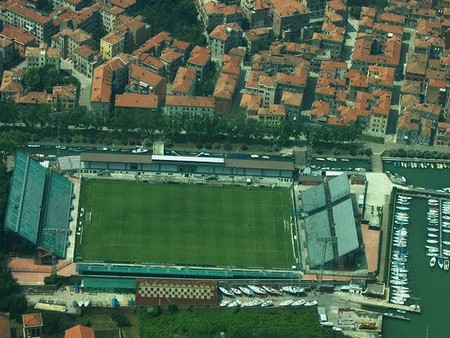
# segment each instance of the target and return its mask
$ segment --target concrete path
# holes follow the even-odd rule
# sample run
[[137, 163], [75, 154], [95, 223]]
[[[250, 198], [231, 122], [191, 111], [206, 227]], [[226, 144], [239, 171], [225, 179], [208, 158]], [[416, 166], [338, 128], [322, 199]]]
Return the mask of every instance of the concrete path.
[[381, 155], [380, 153], [374, 153], [371, 157], [371, 159], [372, 171], [376, 173], [382, 173], [383, 171], [383, 165]]

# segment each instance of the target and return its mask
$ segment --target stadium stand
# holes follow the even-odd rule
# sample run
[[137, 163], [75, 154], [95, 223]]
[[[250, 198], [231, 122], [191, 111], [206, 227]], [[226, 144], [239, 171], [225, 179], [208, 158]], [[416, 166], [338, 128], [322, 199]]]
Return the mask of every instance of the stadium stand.
[[335, 224], [335, 228], [338, 246], [338, 251], [340, 257], [358, 248], [358, 238], [356, 230], [355, 220], [353, 212], [353, 208], [351, 198], [348, 198], [342, 202], [337, 205], [333, 207], [333, 216]]
[[38, 241], [39, 224], [45, 181], [46, 169], [22, 153], [18, 153], [16, 157], [16, 162], [13, 174], [6, 215], [5, 224], [6, 228], [15, 232], [36, 245]]
[[49, 183], [49, 192], [47, 198], [47, 205], [42, 232], [43, 232], [42, 242], [41, 245], [46, 248], [54, 248], [56, 256], [64, 257], [66, 251], [68, 232], [68, 226], [70, 219], [70, 211], [72, 191], [72, 183], [63, 177], [55, 173], [51, 173]]
[[[308, 254], [309, 260], [309, 265], [313, 267], [321, 264], [323, 256], [323, 243], [317, 239], [322, 238], [326, 238], [331, 236], [329, 223], [328, 214], [327, 210], [320, 212], [315, 214], [305, 219], [305, 227], [307, 243]], [[327, 262], [333, 259], [333, 251], [330, 244], [326, 251], [325, 262]]]
[[323, 184], [316, 186], [304, 191], [301, 193], [302, 201], [302, 211], [306, 213], [310, 212], [317, 209], [324, 207], [326, 204], [326, 198], [324, 188]]
[[[352, 203], [350, 196], [350, 189], [347, 174], [342, 174], [324, 183], [309, 189], [302, 192], [302, 212], [307, 213], [308, 217], [304, 218], [306, 238], [306, 245], [308, 253], [310, 267], [315, 267], [332, 260], [337, 261], [346, 255], [357, 249], [359, 245]], [[335, 242], [329, 242], [326, 253], [325, 261], [322, 261], [323, 255], [323, 249], [324, 242], [317, 239], [321, 237], [331, 239], [335, 238]]]
[[34, 244], [53, 252], [58, 256], [64, 258], [67, 242], [73, 185], [70, 181], [59, 175], [49, 171], [37, 162], [29, 158], [25, 153], [17, 152], [16, 157], [5, 220], [5, 228], [14, 232]]
[[343, 174], [329, 180], [328, 183], [329, 188], [331, 196], [331, 202], [335, 202], [341, 199], [350, 194], [350, 187], [348, 182], [348, 178], [346, 174]]
[[82, 169], [83, 168], [81, 162], [81, 156], [79, 155], [74, 155], [76, 156], [71, 156], [59, 157], [57, 160], [61, 170], [66, 171], [77, 171]]

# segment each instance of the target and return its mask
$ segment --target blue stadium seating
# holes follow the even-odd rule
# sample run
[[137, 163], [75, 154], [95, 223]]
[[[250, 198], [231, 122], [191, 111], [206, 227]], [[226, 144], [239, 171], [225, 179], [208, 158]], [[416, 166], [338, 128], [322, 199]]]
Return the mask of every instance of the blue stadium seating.
[[35, 244], [37, 243], [38, 239], [39, 224], [45, 184], [46, 169], [34, 161], [24, 154], [18, 153], [16, 157], [16, 164], [14, 169], [13, 178], [11, 186], [5, 223], [6, 228], [18, 233], [20, 235]]
[[29, 158], [25, 153], [17, 152], [16, 157], [5, 220], [5, 227], [31, 242], [54, 252], [59, 257], [65, 258], [68, 236], [73, 185], [69, 180], [53, 172], [49, 172], [37, 162]]
[[65, 178], [55, 173], [51, 173], [47, 199], [45, 216], [42, 233], [43, 233], [41, 245], [47, 249], [54, 250], [56, 255], [60, 257], [65, 257], [69, 226], [72, 191], [72, 183]]

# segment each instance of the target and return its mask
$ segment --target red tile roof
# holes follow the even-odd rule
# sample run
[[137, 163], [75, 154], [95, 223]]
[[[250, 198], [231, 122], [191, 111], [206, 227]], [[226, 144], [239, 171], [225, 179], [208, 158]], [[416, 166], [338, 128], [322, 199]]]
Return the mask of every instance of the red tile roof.
[[115, 95], [115, 108], [128, 108], [149, 109], [154, 109], [158, 108], [158, 96], [153, 94], [141, 95], [137, 93], [126, 93], [122, 94]]
[[65, 331], [65, 337], [63, 338], [95, 338], [95, 336], [93, 328], [87, 327], [81, 325], [77, 325]]
[[172, 106], [193, 107], [197, 107], [214, 108], [214, 98], [210, 97], [187, 96], [179, 96], [167, 95], [166, 98], [166, 106]]
[[237, 78], [233, 75], [222, 73], [221, 73], [216, 83], [215, 89], [214, 90], [213, 97], [218, 98], [224, 99], [231, 100], [233, 96], [236, 89], [237, 83]]
[[32, 314], [23, 314], [22, 317], [23, 326], [27, 328], [30, 327], [39, 327], [43, 325], [43, 322], [41, 313], [36, 313]]

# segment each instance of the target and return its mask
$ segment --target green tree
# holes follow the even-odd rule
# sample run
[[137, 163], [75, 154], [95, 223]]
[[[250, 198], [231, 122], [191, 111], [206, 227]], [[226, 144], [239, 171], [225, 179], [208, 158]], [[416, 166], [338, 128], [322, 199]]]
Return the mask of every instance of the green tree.
[[354, 18], [359, 20], [361, 16], [361, 12], [362, 8], [361, 6], [354, 6], [350, 8], [350, 16]]

